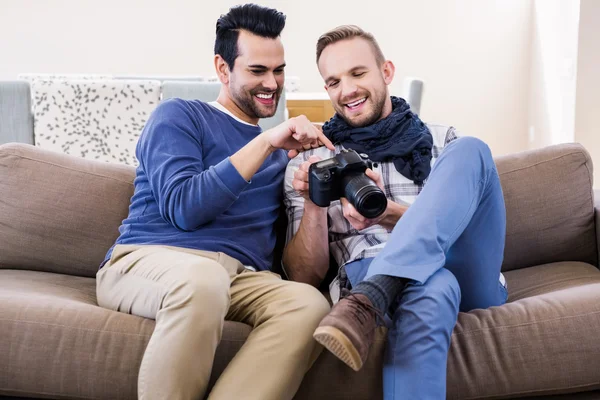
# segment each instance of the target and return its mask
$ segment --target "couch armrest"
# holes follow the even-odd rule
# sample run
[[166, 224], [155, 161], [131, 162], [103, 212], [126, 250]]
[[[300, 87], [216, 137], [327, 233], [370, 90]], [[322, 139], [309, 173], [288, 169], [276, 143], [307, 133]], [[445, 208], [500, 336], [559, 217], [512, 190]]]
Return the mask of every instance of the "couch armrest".
[[598, 263], [597, 267], [600, 267], [600, 189], [596, 189], [594, 192], [594, 218], [596, 225], [596, 244], [598, 251]]

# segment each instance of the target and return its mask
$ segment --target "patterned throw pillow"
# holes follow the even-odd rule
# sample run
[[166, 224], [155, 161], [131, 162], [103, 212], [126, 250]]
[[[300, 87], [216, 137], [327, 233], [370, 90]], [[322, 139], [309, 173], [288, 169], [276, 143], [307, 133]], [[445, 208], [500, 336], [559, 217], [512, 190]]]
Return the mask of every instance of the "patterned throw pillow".
[[31, 81], [31, 86], [34, 122], [34, 139], [37, 146], [51, 150], [95, 160], [120, 163], [137, 166], [138, 162], [135, 156], [135, 148], [140, 134], [150, 114], [160, 101], [160, 81], [120, 80], [36, 80]]

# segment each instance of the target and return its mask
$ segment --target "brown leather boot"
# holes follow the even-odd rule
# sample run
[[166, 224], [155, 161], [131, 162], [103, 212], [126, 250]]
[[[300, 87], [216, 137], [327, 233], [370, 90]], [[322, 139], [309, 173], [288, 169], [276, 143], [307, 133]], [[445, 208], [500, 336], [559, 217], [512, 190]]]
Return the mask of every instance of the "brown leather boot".
[[371, 346], [374, 340], [375, 330], [377, 326], [377, 317], [383, 318], [365, 295], [351, 293], [346, 297], [342, 298], [332, 309], [328, 315], [323, 319], [313, 334], [313, 338], [354, 370], [360, 370], [367, 358]]

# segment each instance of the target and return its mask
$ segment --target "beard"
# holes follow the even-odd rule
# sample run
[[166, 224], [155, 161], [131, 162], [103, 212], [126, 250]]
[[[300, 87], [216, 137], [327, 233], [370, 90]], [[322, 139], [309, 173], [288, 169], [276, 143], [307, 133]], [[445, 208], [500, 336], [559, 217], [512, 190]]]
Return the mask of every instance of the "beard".
[[[267, 118], [271, 117], [275, 114], [283, 87], [278, 86], [277, 90], [274, 92], [263, 87], [258, 87], [248, 90], [243, 87], [237, 88], [230, 88], [230, 92], [235, 103], [247, 116], [258, 118]], [[274, 104], [271, 106], [264, 105], [259, 103], [255, 99], [255, 95], [258, 93], [274, 93]]]
[[[371, 104], [365, 104], [365, 108], [370, 106], [370, 109], [365, 110], [361, 115], [355, 116], [351, 119], [346, 113], [347, 109], [345, 105], [342, 105], [347, 101], [343, 101], [335, 107], [338, 114], [348, 125], [355, 128], [368, 126], [376, 122], [381, 119], [386, 100], [386, 90], [380, 92], [366, 93], [360, 96], [353, 96], [356, 98], [368, 97], [366, 102]], [[354, 99], [347, 99], [350, 101]]]

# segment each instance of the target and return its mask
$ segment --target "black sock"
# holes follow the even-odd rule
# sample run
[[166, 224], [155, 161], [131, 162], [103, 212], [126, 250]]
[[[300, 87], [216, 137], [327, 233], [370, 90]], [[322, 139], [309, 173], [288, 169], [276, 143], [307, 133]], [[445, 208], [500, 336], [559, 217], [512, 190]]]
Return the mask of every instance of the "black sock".
[[399, 295], [408, 281], [409, 279], [386, 275], [375, 275], [366, 280], [361, 282], [350, 292], [354, 294], [364, 294], [382, 314], [386, 314], [390, 305]]

